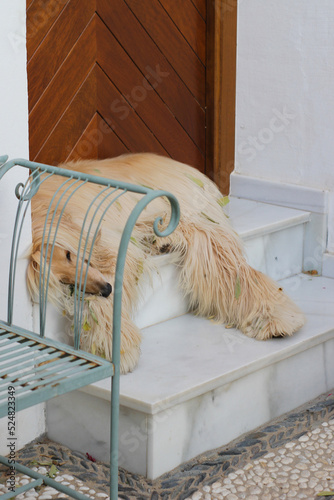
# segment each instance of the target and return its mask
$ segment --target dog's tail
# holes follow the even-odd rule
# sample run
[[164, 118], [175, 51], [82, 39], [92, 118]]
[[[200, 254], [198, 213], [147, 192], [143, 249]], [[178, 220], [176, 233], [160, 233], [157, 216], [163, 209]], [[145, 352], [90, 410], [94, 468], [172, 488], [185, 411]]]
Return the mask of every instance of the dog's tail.
[[281, 287], [267, 276], [249, 266], [243, 254], [242, 242], [227, 222], [222, 224], [215, 221], [197, 217], [195, 221], [187, 221], [181, 228], [185, 243], [180, 284], [189, 300], [192, 310], [198, 314], [240, 329], [248, 336], [262, 340], [275, 336], [281, 336], [290, 335], [304, 324], [305, 318], [297, 306], [283, 291]]

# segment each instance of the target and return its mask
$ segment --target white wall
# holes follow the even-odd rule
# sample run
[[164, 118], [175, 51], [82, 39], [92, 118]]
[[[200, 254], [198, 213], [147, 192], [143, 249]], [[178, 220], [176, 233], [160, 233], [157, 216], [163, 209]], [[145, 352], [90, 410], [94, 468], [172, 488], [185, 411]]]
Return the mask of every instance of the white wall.
[[27, 158], [28, 154], [28, 110], [27, 87], [26, 64], [25, 27], [25, 0], [2, 0], [0, 3], [0, 57], [1, 67], [0, 90], [0, 155], [7, 154], [12, 157], [22, 156]]
[[334, 124], [334, 0], [241, 0], [239, 4], [238, 21], [238, 65], [237, 78], [236, 173], [270, 180], [299, 184], [313, 188], [334, 190], [334, 163], [333, 146]]
[[[10, 158], [21, 157], [28, 158], [29, 151], [28, 144], [28, 107], [26, 61], [25, 26], [25, 18], [26, 0], [1, 0], [0, 5], [0, 59], [1, 67], [0, 90], [0, 155], [8, 154]], [[22, 173], [19, 168], [6, 175], [0, 183], [0, 317], [6, 320], [8, 261], [8, 253], [13, 225], [14, 210], [16, 205], [12, 196], [14, 188], [18, 182], [22, 181]], [[44, 406], [22, 411], [17, 417], [17, 449], [41, 434], [45, 429]], [[15, 322], [27, 328], [32, 328], [32, 306], [26, 291], [25, 278], [25, 271], [26, 263], [21, 255], [16, 291], [19, 304], [18, 310], [14, 318]], [[0, 453], [7, 454], [7, 419], [0, 419]], [[25, 247], [31, 242], [31, 231], [29, 226], [23, 234]]]
[[[0, 156], [7, 154], [10, 158], [21, 157], [28, 158], [28, 107], [25, 40], [25, 0], [9, 0], [0, 2], [0, 57], [2, 72], [0, 80]], [[11, 236], [14, 212], [16, 206], [15, 199], [12, 195], [14, 187], [20, 180], [20, 171], [14, 171], [6, 175], [0, 183], [0, 239], [1, 243], [0, 250], [1, 254], [0, 265], [1, 280], [0, 293], [0, 315], [3, 319], [6, 309], [5, 304], [7, 297], [7, 291], [4, 285], [7, 277], [8, 267], [8, 252]], [[23, 295], [24, 305], [21, 310], [24, 316], [24, 321], [28, 321], [28, 326], [31, 316], [31, 308], [30, 301]], [[20, 294], [24, 287], [21, 280], [17, 288]], [[29, 231], [24, 235], [27, 245], [30, 239]]]
[[334, 253], [334, 158], [333, 149], [334, 127], [334, 0], [245, 0], [238, 1], [238, 40], [236, 146], [236, 160], [235, 173], [271, 181], [288, 183], [328, 191], [328, 250]]

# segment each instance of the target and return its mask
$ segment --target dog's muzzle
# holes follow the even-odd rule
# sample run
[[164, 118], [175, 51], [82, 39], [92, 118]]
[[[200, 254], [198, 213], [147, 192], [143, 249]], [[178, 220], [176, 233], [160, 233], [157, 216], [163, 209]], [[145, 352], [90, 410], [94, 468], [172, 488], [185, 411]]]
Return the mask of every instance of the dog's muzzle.
[[102, 290], [101, 288], [101, 295], [106, 298], [107, 297], [111, 294], [112, 290], [112, 286], [108, 283], [106, 283], [103, 288]]

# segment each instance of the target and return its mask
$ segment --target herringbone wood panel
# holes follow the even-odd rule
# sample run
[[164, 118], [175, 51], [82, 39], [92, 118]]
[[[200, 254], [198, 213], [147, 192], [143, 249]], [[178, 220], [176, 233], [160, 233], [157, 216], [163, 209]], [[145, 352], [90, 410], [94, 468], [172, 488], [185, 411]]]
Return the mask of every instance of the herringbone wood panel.
[[130, 151], [153, 151], [192, 164], [201, 170], [205, 171], [206, 73], [206, 0], [80, 0], [27, 0], [27, 33], [30, 147], [30, 159], [55, 164], [74, 158], [102, 158]]

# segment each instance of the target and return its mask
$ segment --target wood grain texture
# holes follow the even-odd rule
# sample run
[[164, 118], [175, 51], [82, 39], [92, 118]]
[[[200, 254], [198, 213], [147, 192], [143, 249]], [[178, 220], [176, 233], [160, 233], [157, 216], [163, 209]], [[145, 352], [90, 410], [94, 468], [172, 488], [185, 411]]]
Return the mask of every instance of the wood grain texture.
[[29, 117], [30, 129], [30, 141], [31, 145], [35, 151], [39, 151], [46, 138], [51, 134], [54, 126], [58, 121], [73, 98], [82, 84], [82, 83], [94, 65], [96, 60], [96, 39], [95, 35], [96, 25], [95, 17], [87, 26], [55, 75], [34, 107], [30, 102], [31, 108]]
[[206, 23], [194, 5], [191, 0], [159, 0], [162, 5], [185, 39], [204, 65], [206, 65]]
[[140, 118], [133, 108], [124, 98], [119, 91], [98, 65], [97, 69], [98, 81], [97, 104], [97, 109], [100, 115], [104, 117], [107, 123], [125, 145], [129, 151], [133, 151], [140, 152], [149, 151], [168, 156], [167, 152], [155, 137], [153, 133]]
[[[218, 0], [185, 0], [42, 0], [27, 0], [27, 34], [30, 146], [30, 159], [55, 164], [74, 158], [102, 158], [127, 152], [152, 151], [188, 163], [209, 174], [222, 186], [228, 184], [223, 179], [233, 163], [234, 139], [234, 73], [236, 7], [231, 11], [231, 4], [236, 0], [222, 0], [228, 8], [219, 10], [224, 5]], [[226, 44], [224, 49], [219, 48], [220, 43]]]
[[230, 175], [234, 168], [235, 148], [235, 123], [236, 57], [237, 29], [237, 0], [211, 0], [208, 2], [207, 19], [207, 128], [207, 165], [206, 172], [217, 184], [223, 193], [228, 194]]
[[206, 20], [207, 14], [207, 10], [209, 6], [207, 6], [208, 3], [212, 1], [213, 0], [192, 0], [192, 2], [197, 9], [203, 19]]
[[103, 137], [107, 137], [107, 140], [101, 140], [99, 147], [98, 156], [99, 159], [118, 156], [119, 155], [130, 152], [125, 145], [116, 134], [114, 130], [107, 124], [103, 118], [98, 115], [98, 129], [96, 129], [102, 133], [99, 136], [99, 140]]
[[29, 77], [28, 81], [29, 87], [29, 104], [31, 109], [36, 104], [41, 95], [47, 87], [87, 24], [94, 14], [95, 10], [95, 6], [93, 0], [70, 0], [58, 17], [37, 49], [28, 62], [27, 67]]
[[[155, 92], [154, 86], [159, 84], [159, 80], [168, 79], [168, 75], [163, 76], [157, 76], [155, 80], [151, 73], [146, 79], [129, 56], [106, 27], [101, 21], [98, 30], [98, 63], [115, 87], [121, 91], [124, 102], [121, 108], [126, 107], [130, 114], [130, 108], [133, 109], [149, 130], [153, 132], [156, 139], [168, 154], [183, 161], [193, 162], [204, 170], [204, 159], [189, 136], [171, 113], [157, 92]], [[118, 113], [124, 115], [122, 109], [117, 109], [116, 101], [110, 101], [110, 105], [113, 110], [113, 117]], [[202, 156], [202, 164], [198, 163]]]
[[150, 8], [145, 9], [141, 0], [126, 0], [127, 4], [170, 63], [171, 62], [179, 75], [202, 107], [205, 107], [205, 68], [192, 49], [185, 41], [182, 35], [164, 10], [159, 2], [155, 1], [150, 2]]
[[[164, 102], [176, 120], [183, 128], [204, 155], [205, 151], [205, 111], [199, 104], [177, 73], [172, 65], [168, 61], [149, 35], [139, 22], [123, 0], [115, 2], [111, 11], [108, 0], [98, 0], [98, 13], [118, 41], [141, 72]], [[126, 23], [121, 23], [118, 19], [126, 19]]]
[[55, 125], [51, 134], [47, 138], [37, 156], [39, 162], [55, 165], [65, 160], [70, 153], [80, 137], [83, 131], [87, 126], [91, 119], [95, 111], [96, 103], [96, 90], [97, 86], [96, 77], [96, 69], [94, 68], [87, 77], [65, 111], [60, 119]]
[[95, 160], [98, 156], [98, 142], [96, 131], [98, 127], [98, 115], [99, 114], [95, 113], [73, 148], [69, 153], [65, 161], [74, 161], [79, 160], [82, 158]]
[[27, 41], [28, 39], [27, 48], [27, 57], [29, 61], [37, 48], [41, 43], [60, 13], [65, 7], [69, 0], [44, 0], [41, 8], [41, 0], [27, 0]]
[[[74, 157], [103, 157], [129, 151], [150, 151], [165, 155], [192, 164], [204, 172], [206, 143], [205, 128], [205, 109], [202, 90], [202, 106], [178, 73], [173, 60], [169, 61], [163, 52], [128, 6], [124, 0], [60, 0], [27, 0], [27, 28], [29, 35], [27, 40], [29, 97], [30, 157], [34, 160], [55, 163]], [[169, 23], [174, 36], [196, 63], [196, 71], [201, 67], [201, 86], [205, 75], [205, 66], [199, 59], [197, 41], [192, 49], [190, 45], [191, 30], [185, 23], [185, 9], [180, 2], [181, 13], [173, 20], [158, 0], [144, 0], [148, 11], [161, 14], [157, 24]], [[200, 46], [205, 44], [205, 25], [190, 0], [186, 0], [187, 8], [191, 8], [194, 33], [199, 31]], [[180, 29], [184, 29], [188, 40], [182, 34]], [[190, 79], [197, 79], [195, 74]]]
[[[114, 157], [129, 152], [129, 151], [116, 135], [112, 129], [97, 112], [95, 113], [91, 120], [75, 145], [73, 149], [65, 161], [78, 160], [82, 158], [91, 159]], [[106, 135], [108, 138], [107, 142], [105, 139]]]

